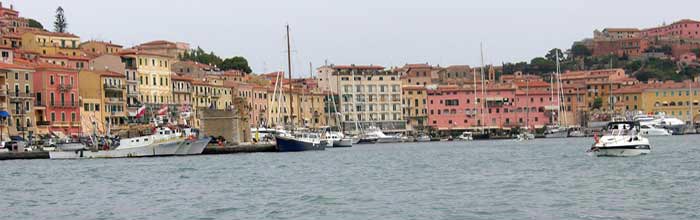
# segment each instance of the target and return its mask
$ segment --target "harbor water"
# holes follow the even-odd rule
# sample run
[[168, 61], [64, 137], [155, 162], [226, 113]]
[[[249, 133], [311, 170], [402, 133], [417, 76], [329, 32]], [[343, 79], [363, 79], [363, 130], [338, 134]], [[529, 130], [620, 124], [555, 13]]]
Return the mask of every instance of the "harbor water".
[[489, 141], [359, 145], [354, 147], [321, 151], [290, 153], [265, 153], [179, 157], [91, 160], [30, 160], [0, 161], [0, 219], [534, 219], [700, 219], [700, 136], [651, 137], [652, 153], [645, 156], [625, 158], [596, 158], [585, 154], [593, 138], [544, 139], [522, 142], [507, 140]]

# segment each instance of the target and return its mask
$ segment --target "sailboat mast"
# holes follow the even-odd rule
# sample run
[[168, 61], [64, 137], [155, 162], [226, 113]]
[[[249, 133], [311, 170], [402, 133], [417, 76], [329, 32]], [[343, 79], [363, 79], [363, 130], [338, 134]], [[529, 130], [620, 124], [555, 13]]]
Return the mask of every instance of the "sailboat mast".
[[294, 126], [293, 114], [294, 110], [292, 104], [293, 106], [293, 102], [292, 89], [293, 89], [292, 82], [292, 72], [291, 55], [290, 34], [289, 29], [289, 25], [286, 25], [286, 29], [287, 51], [288, 71], [289, 81], [290, 79], [289, 88], [289, 108], [290, 110], [288, 116], [289, 114], [289, 119], [292, 123], [292, 126]]
[[558, 109], [557, 116], [557, 127], [561, 126], [562, 117], [561, 112], [562, 105], [561, 104], [560, 88], [561, 84], [559, 82], [560, 63], [559, 58], [559, 49], [555, 50], [556, 54], [555, 58], [556, 60], [556, 65], [555, 82], [557, 85], [557, 105]]
[[486, 104], [485, 98], [485, 94], [484, 69], [484, 62], [483, 47], [483, 43], [480, 44], [481, 65], [480, 69], [481, 79], [481, 86], [482, 100], [481, 100], [483, 103], [484, 104], [480, 103], [481, 109], [481, 117], [482, 125], [484, 125], [486, 124], [484, 116], [484, 112]]
[[526, 81], [526, 117], [526, 128], [529, 132], [529, 117], [530, 109], [529, 105], [530, 101], [529, 94], [529, 77], [525, 79]]

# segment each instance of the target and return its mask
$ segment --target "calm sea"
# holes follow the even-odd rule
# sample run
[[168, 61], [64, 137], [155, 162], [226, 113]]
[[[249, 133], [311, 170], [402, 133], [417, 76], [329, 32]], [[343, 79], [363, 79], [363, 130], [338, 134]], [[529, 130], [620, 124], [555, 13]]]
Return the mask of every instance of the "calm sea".
[[587, 156], [584, 151], [591, 145], [592, 139], [538, 139], [530, 142], [490, 141], [365, 145], [344, 149], [329, 149], [321, 152], [275, 153], [155, 158], [64, 161], [37, 160], [25, 161], [0, 161], [0, 219], [272, 219], [547, 219], [700, 219], [700, 135], [652, 138], [652, 155], [631, 158], [598, 158]]

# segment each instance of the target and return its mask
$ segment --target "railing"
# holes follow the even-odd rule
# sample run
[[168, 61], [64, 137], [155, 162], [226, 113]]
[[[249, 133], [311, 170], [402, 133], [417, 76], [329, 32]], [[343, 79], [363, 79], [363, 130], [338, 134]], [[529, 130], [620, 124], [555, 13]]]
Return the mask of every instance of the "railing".
[[70, 123], [69, 122], [61, 121], [56, 121], [51, 124], [53, 126], [61, 127], [65, 127], [70, 126]]
[[102, 86], [107, 90], [122, 90], [126, 89], [126, 86], [122, 84], [110, 84], [106, 83]]
[[51, 123], [48, 121], [37, 121], [37, 126], [49, 126]]
[[74, 121], [70, 123], [72, 125], [70, 126], [77, 127], [81, 126], [81, 122], [79, 121]]
[[24, 100], [33, 98], [33, 93], [14, 92], [13, 92], [12, 92], [8, 94], [10, 96], [10, 100], [11, 102], [22, 101]]
[[62, 91], [68, 91], [72, 89], [73, 88], [73, 84], [60, 83], [58, 86], [59, 90]]
[[75, 102], [71, 103], [51, 103], [51, 107], [62, 108], [70, 108], [77, 107]]

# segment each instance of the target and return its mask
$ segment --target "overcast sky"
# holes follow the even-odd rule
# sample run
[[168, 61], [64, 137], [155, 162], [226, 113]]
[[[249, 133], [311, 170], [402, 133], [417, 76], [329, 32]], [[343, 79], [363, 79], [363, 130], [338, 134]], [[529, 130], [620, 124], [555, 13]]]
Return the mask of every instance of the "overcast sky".
[[479, 43], [484, 42], [487, 63], [499, 64], [503, 62], [525, 61], [537, 56], [542, 56], [553, 47], [569, 48], [573, 41], [592, 36], [593, 30], [608, 27], [650, 27], [684, 18], [700, 19], [700, 1], [692, 0], [641, 1], [635, 0], [528, 0], [449, 1], [401, 0], [394, 1], [366, 0], [326, 1], [322, 0], [280, 0], [276, 1], [258, 0], [199, 0], [129, 0], [107, 1], [63, 0], [3, 0], [3, 7], [13, 3], [22, 16], [38, 19], [47, 29], [52, 29], [54, 11], [59, 5], [65, 9], [70, 32], [77, 34], [84, 40], [92, 39], [110, 41], [129, 47], [142, 42], [161, 39], [186, 42], [225, 57], [240, 55], [246, 57], [255, 72], [274, 71], [286, 67], [284, 24], [291, 25], [294, 70], [296, 74], [308, 73], [310, 61], [316, 67], [327, 61], [334, 64], [370, 64], [387, 66], [400, 66], [406, 63], [428, 63], [436, 65], [468, 64], [475, 65], [480, 64]]

